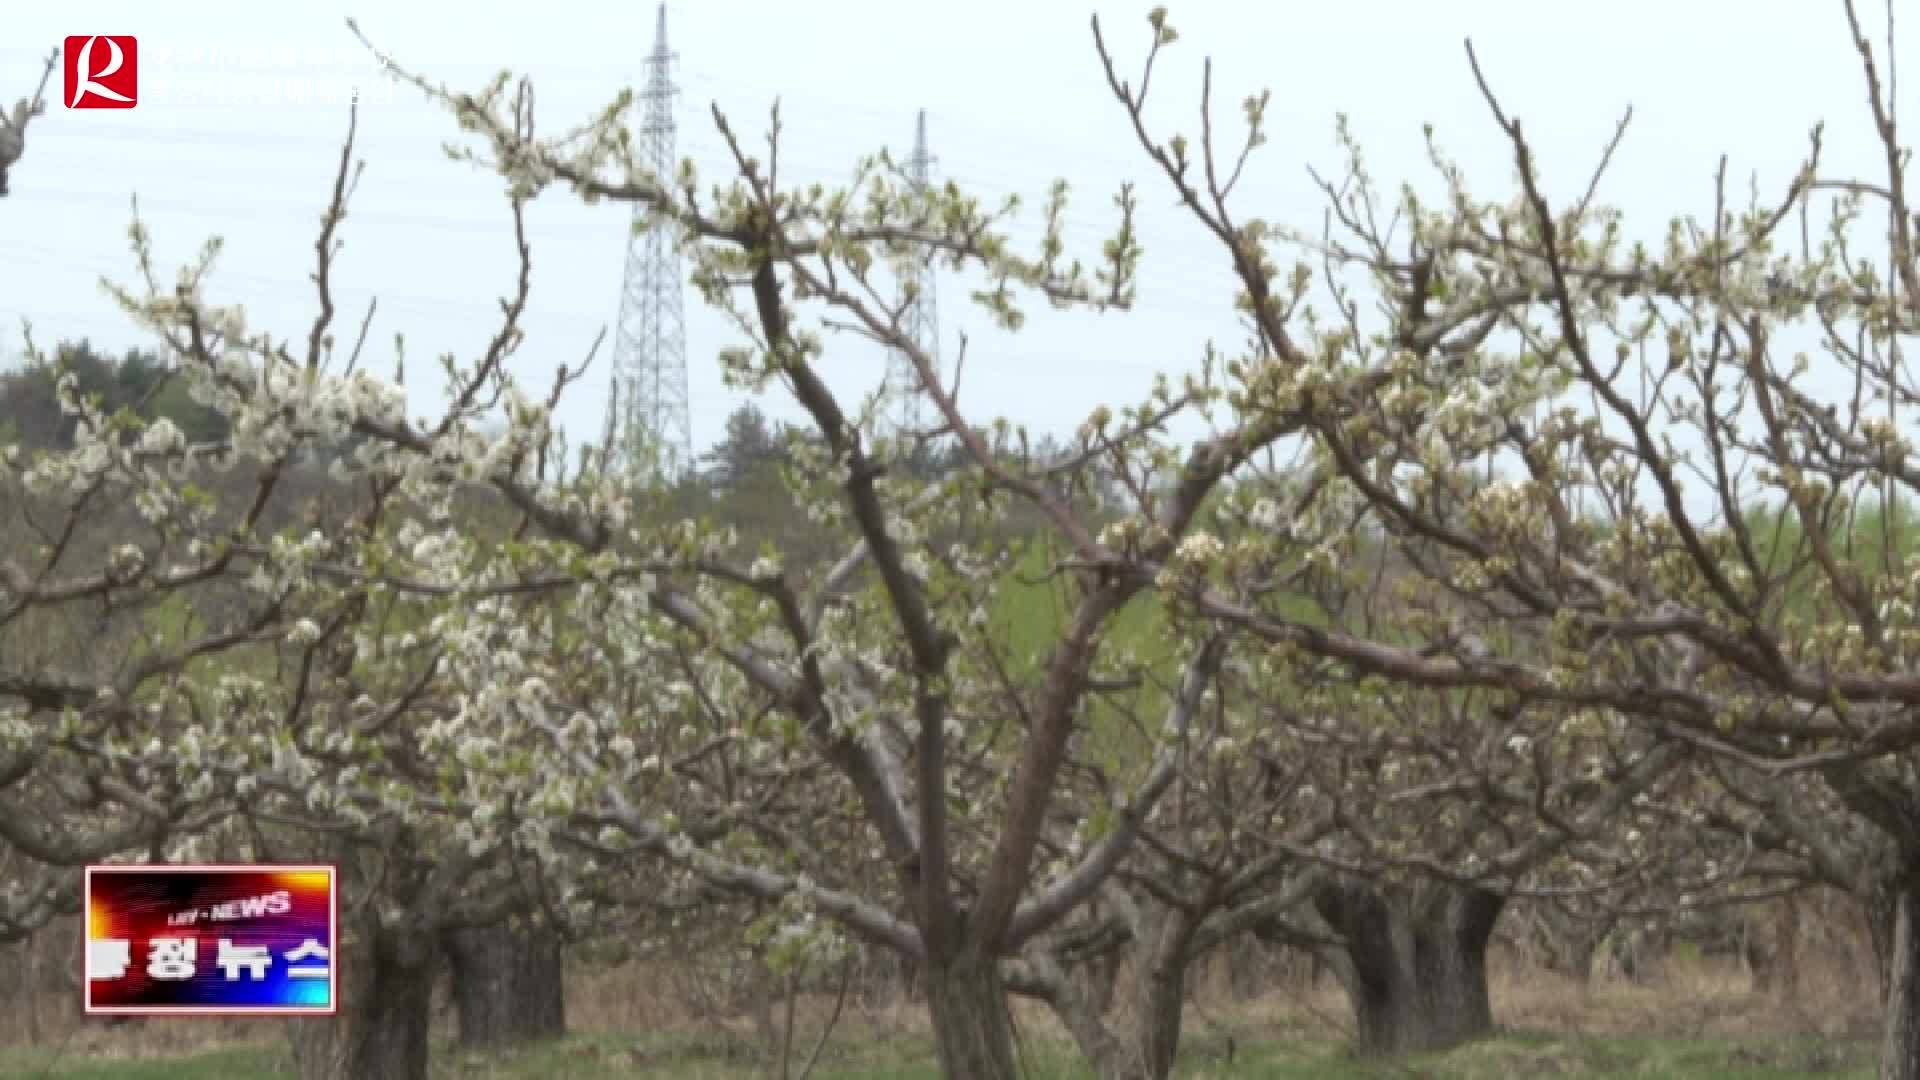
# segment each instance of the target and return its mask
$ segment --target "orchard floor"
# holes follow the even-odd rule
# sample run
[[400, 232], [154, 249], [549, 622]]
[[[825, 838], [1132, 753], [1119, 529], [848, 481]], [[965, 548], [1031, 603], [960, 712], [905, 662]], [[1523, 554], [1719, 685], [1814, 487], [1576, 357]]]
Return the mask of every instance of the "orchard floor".
[[[1444, 1054], [1380, 1064], [1357, 1062], [1345, 1052], [1344, 1003], [1333, 985], [1283, 987], [1240, 1001], [1215, 984], [1201, 987], [1189, 1009], [1178, 1076], [1348, 1080], [1367, 1078], [1657, 1077], [1690, 1080], [1717, 1078], [1872, 1077], [1876, 1019], [1849, 964], [1834, 963], [1807, 973], [1793, 994], [1755, 994], [1743, 972], [1702, 964], [1677, 966], [1652, 986], [1602, 979], [1588, 989], [1528, 971], [1496, 970], [1492, 992], [1502, 1036]], [[710, 1008], [688, 1009], [685, 993], [664, 992], [674, 978], [636, 967], [569, 979], [569, 1020], [576, 1033], [551, 1044], [494, 1056], [436, 1045], [435, 1078], [660, 1077], [669, 1080], [745, 1080], [779, 1074], [774, 1057], [782, 1009], [753, 1016], [722, 1016]], [[234, 1080], [291, 1075], [280, 1022], [235, 1020], [151, 1022], [118, 1028], [82, 1021], [51, 998], [38, 1015], [34, 1041], [4, 1038], [7, 1016], [0, 1014], [0, 1078], [171, 1080]], [[933, 1080], [937, 1075], [923, 1013], [916, 1006], [850, 1002], [843, 1008], [811, 1076], [868, 1080]], [[1032, 1076], [1065, 1078], [1089, 1075], [1048, 1014], [1021, 1002], [1016, 1014]], [[796, 1012], [791, 1075], [799, 1076], [832, 1012], [830, 997], [802, 998]], [[440, 1016], [439, 1029], [451, 1036], [450, 1017]]]
[[[1236, 1047], [1231, 1059], [1223, 1042], [1204, 1042], [1189, 1049], [1177, 1074], [1186, 1077], [1268, 1077], [1284, 1080], [1387, 1078], [1503, 1078], [1540, 1076], [1669, 1078], [1673, 1080], [1818, 1076], [1871, 1078], [1871, 1043], [1813, 1037], [1727, 1040], [1579, 1037], [1516, 1033], [1445, 1054], [1374, 1066], [1353, 1061], [1335, 1044], [1275, 1040]], [[599, 1034], [577, 1036], [515, 1055], [463, 1055], [449, 1048], [438, 1056], [434, 1076], [482, 1078], [602, 1078], [643, 1076], [691, 1080], [733, 1080], [767, 1076], [766, 1066], [749, 1061], [729, 1061], [724, 1050], [688, 1041]], [[226, 1080], [293, 1075], [279, 1043], [266, 1043], [182, 1056], [130, 1059], [52, 1060], [53, 1054], [13, 1051], [0, 1061], [0, 1076], [114, 1080]], [[939, 1075], [926, 1045], [875, 1044], [841, 1045], [815, 1068], [814, 1077], [853, 1080], [932, 1080]], [[1033, 1047], [1033, 1076], [1066, 1078], [1088, 1075], [1060, 1046]]]

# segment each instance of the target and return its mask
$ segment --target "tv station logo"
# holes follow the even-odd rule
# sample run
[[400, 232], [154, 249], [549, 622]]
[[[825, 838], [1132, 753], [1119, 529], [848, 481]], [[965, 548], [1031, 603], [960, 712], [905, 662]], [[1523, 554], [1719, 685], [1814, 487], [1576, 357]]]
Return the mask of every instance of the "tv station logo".
[[138, 99], [138, 51], [136, 38], [128, 35], [74, 35], [65, 37], [63, 45], [64, 101], [69, 109], [128, 109], [136, 106]]
[[89, 1014], [152, 1015], [333, 1015], [337, 1008], [337, 896], [335, 870], [329, 866], [105, 866], [89, 866], [85, 872], [85, 1011]]
[[63, 41], [64, 105], [70, 109], [131, 109], [137, 107], [332, 107], [350, 104], [386, 105], [394, 102], [397, 88], [365, 47], [332, 47], [279, 40], [216, 42], [149, 37], [145, 51], [132, 35], [70, 35]]

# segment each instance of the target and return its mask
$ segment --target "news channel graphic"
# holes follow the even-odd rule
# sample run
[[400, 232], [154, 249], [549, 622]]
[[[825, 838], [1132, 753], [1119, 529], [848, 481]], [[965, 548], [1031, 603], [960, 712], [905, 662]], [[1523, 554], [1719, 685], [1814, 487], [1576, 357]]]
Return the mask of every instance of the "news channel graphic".
[[67, 109], [132, 109], [138, 107], [332, 107], [353, 104], [385, 105], [397, 100], [397, 87], [365, 46], [330, 47], [279, 39], [220, 42], [189, 40], [161, 35], [144, 39], [131, 35], [67, 35], [62, 48], [63, 101]]
[[85, 1011], [89, 1014], [138, 1015], [333, 1015], [337, 1008], [337, 898], [335, 869], [330, 866], [153, 866], [102, 865], [85, 868]]

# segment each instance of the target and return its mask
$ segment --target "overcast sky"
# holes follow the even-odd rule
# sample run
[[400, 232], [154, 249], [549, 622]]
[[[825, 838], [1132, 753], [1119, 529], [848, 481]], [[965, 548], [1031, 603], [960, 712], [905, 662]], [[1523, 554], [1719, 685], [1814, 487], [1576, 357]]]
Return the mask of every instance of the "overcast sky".
[[[0, 212], [0, 323], [10, 352], [27, 317], [40, 343], [83, 336], [114, 350], [146, 342], [101, 292], [99, 277], [131, 278], [125, 235], [134, 194], [168, 266], [190, 257], [210, 234], [227, 242], [213, 296], [246, 304], [256, 325], [300, 336], [312, 318], [312, 242], [355, 87], [362, 93], [360, 153], [368, 162], [335, 276], [345, 324], [379, 296], [373, 359], [389, 366], [393, 333], [405, 333], [414, 373], [442, 350], [473, 357], [491, 334], [514, 268], [502, 182], [441, 154], [458, 129], [439, 108], [384, 81], [343, 23], [348, 14], [405, 65], [460, 89], [477, 88], [502, 67], [533, 77], [543, 128], [561, 130], [641, 79], [656, 17], [653, 3], [144, 3], [91, 1], [77, 6], [9, 4], [0, 46], [0, 97], [29, 93], [43, 54], [69, 34], [137, 34], [143, 100], [132, 111], [67, 110], [56, 99], [35, 125]], [[1805, 151], [1809, 127], [1825, 118], [1830, 171], [1884, 177], [1840, 3], [1809, 0], [1619, 0], [1603, 5], [1516, 0], [1265, 2], [1171, 4], [1181, 39], [1155, 74], [1156, 124], [1195, 133], [1201, 58], [1214, 57], [1217, 116], [1231, 126], [1247, 93], [1272, 88], [1271, 136], [1240, 196], [1240, 214], [1314, 227], [1322, 214], [1305, 167], [1338, 173], [1333, 117], [1347, 112], [1383, 187], [1430, 182], [1420, 131], [1428, 121], [1486, 196], [1511, 193], [1512, 159], [1472, 82], [1460, 41], [1471, 35], [1493, 84], [1533, 137], [1550, 196], [1576, 195], [1626, 105], [1636, 117], [1602, 196], [1655, 236], [1673, 212], [1711, 214], [1711, 176], [1723, 151], [1732, 176], [1778, 193]], [[795, 182], [844, 180], [859, 154], [910, 143], [915, 109], [926, 108], [936, 169], [991, 200], [1018, 191], [1035, 207], [1056, 175], [1074, 184], [1069, 242], [1096, 257], [1119, 181], [1140, 180], [1146, 263], [1138, 310], [1108, 317], [1038, 311], [1024, 333], [1000, 336], [965, 302], [963, 283], [941, 279], [940, 328], [948, 357], [960, 331], [972, 336], [965, 393], [969, 410], [1065, 434], [1097, 404], [1137, 399], [1158, 371], [1189, 371], [1208, 340], [1238, 345], [1223, 252], [1173, 207], [1169, 187], [1151, 173], [1098, 69], [1084, 0], [998, 0], [932, 5], [853, 0], [705, 0], [668, 5], [681, 97], [679, 150], [716, 179], [726, 163], [707, 110], [714, 102], [756, 135], [776, 94], [784, 103], [783, 173]], [[543, 386], [556, 363], [575, 362], [616, 313], [629, 216], [619, 206], [586, 207], [556, 189], [530, 209], [535, 278], [519, 372]], [[688, 295], [688, 341], [694, 442], [707, 445], [740, 398], [722, 387], [713, 357], [729, 335]], [[1147, 3], [1100, 3], [1104, 27], [1130, 73], [1144, 53]], [[607, 371], [606, 354], [561, 412], [576, 441], [598, 437]], [[851, 393], [878, 383], [884, 361], [876, 349], [848, 341], [827, 360], [835, 385]], [[1898, 88], [1904, 115], [1915, 116], [1918, 70]], [[1868, 3], [1869, 33], [1884, 41], [1884, 13]], [[778, 417], [799, 415], [777, 397], [764, 404]], [[434, 386], [414, 386], [416, 406], [430, 406]], [[1898, 28], [1911, 44], [1919, 13]]]

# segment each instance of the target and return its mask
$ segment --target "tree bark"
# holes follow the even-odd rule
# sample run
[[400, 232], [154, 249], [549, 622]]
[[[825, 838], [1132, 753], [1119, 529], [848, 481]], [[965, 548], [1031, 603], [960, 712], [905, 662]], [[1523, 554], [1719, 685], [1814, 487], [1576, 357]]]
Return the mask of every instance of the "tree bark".
[[1101, 974], [1089, 966], [1071, 976], [1061, 971], [1046, 999], [1100, 1080], [1149, 1080], [1140, 1064], [1139, 1057], [1104, 1021], [1105, 1007], [1099, 1000]]
[[1528, 943], [1539, 950], [1539, 962], [1549, 970], [1575, 981], [1584, 988], [1591, 985], [1596, 962], [1614, 927], [1611, 920], [1580, 918], [1547, 905], [1533, 909], [1534, 919]]
[[1116, 948], [1094, 958], [1088, 962], [1087, 978], [1089, 1002], [1097, 1015], [1104, 1015], [1111, 1007], [1119, 984], [1123, 959], [1121, 950]]
[[943, 1076], [951, 1080], [1014, 1080], [1017, 1075], [1008, 998], [995, 959], [969, 949], [945, 961], [930, 962], [925, 969], [925, 988]]
[[1252, 935], [1248, 935], [1235, 947], [1226, 949], [1224, 962], [1229, 992], [1236, 1002], [1248, 1002], [1258, 997], [1267, 981], [1267, 971], [1270, 961], [1265, 951]]
[[1493, 1028], [1486, 969], [1486, 950], [1505, 899], [1489, 891], [1426, 883], [1414, 890], [1385, 890], [1366, 884], [1332, 885], [1315, 896], [1316, 911], [1346, 942], [1328, 958], [1347, 992], [1356, 1019], [1356, 1051], [1363, 1056], [1381, 1057], [1444, 1049], [1492, 1034]]
[[[1165, 1080], [1172, 1072], [1182, 1034], [1187, 976], [1201, 953], [1195, 948], [1196, 923], [1186, 912], [1161, 908], [1147, 922], [1145, 940], [1134, 940], [1128, 950], [1132, 963], [1115, 964], [1121, 950], [1116, 949], [1078, 965], [1077, 977], [1056, 976], [1049, 1002], [1101, 1080]], [[1116, 988], [1110, 973], [1117, 966], [1125, 972], [1118, 989], [1126, 1002], [1123, 1030], [1118, 1032], [1103, 1019]]]
[[1920, 1080], [1920, 869], [1910, 869], [1901, 879], [1885, 883], [1873, 906], [1876, 919], [1876, 944], [1880, 946], [1885, 1006], [1879, 1073], [1880, 1080]]
[[564, 964], [561, 938], [548, 929], [524, 923], [452, 930], [444, 936], [444, 947], [450, 962], [452, 994], [458, 1018], [458, 1040], [465, 1049], [489, 1049], [522, 1045], [565, 1035]]
[[1618, 975], [1633, 984], [1643, 986], [1656, 984], [1666, 978], [1668, 961], [1673, 950], [1671, 926], [1661, 923], [1649, 926], [1631, 926], [1618, 923], [1606, 939], [1608, 957]]
[[1169, 908], [1161, 911], [1152, 928], [1153, 938], [1134, 972], [1132, 992], [1133, 1018], [1137, 1029], [1134, 1040], [1145, 1076], [1162, 1080], [1171, 1073], [1182, 1034], [1187, 974], [1193, 962], [1197, 923], [1183, 910]]
[[430, 1021], [433, 983], [432, 948], [424, 937], [370, 926], [339, 972], [341, 997], [339, 1014], [328, 1018], [301, 1018], [290, 1021], [289, 1036], [295, 1067], [302, 1080], [424, 1080], [428, 1077]]
[[1184, 988], [1187, 963], [1183, 954], [1152, 965], [1137, 977], [1134, 1023], [1138, 1026], [1135, 1038], [1143, 1075], [1154, 1080], [1163, 1080], [1171, 1074], [1183, 1030]]
[[1896, 953], [1895, 932], [1899, 906], [1898, 899], [1899, 890], [1896, 879], [1890, 878], [1874, 883], [1862, 900], [1865, 909], [1870, 948], [1877, 975], [1881, 1003], [1886, 1006], [1890, 1001], [1892, 990], [1892, 959]]

